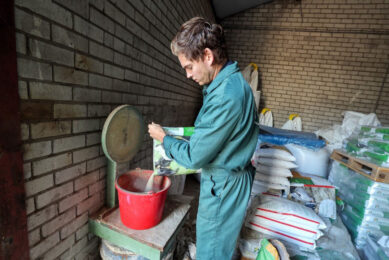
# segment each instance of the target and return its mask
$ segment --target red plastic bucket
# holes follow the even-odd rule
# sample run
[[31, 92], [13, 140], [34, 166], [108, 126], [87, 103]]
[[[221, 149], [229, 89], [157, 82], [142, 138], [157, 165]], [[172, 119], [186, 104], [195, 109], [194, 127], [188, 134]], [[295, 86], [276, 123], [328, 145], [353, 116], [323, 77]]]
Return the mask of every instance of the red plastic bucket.
[[153, 193], [146, 193], [144, 192], [147, 182], [153, 171], [151, 170], [146, 170], [136, 169], [120, 175], [116, 180], [115, 185], [118, 192], [119, 207], [121, 220], [124, 225], [132, 229], [141, 230], [151, 228], [159, 223], [162, 217], [165, 202], [168, 190], [171, 185], [171, 182], [169, 178], [165, 176], [154, 176]]

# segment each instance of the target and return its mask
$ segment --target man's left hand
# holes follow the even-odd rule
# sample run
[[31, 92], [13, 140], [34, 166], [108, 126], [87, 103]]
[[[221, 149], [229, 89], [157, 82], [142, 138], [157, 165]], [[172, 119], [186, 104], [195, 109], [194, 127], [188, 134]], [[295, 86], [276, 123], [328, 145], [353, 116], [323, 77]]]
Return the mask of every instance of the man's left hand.
[[158, 124], [156, 124], [152, 122], [152, 123], [148, 125], [148, 131], [150, 135], [150, 137], [159, 141], [162, 143], [163, 143], [163, 140], [166, 135], [166, 134], [162, 127]]

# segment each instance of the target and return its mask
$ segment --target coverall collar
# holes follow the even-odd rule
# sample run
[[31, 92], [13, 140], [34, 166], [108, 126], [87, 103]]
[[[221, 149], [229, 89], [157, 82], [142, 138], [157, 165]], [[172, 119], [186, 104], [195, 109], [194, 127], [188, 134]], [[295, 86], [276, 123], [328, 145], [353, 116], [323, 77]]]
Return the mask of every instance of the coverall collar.
[[236, 61], [230, 64], [229, 65], [229, 61], [227, 61], [227, 63], [225, 67], [220, 71], [212, 82], [208, 85], [204, 85], [203, 91], [203, 95], [205, 96], [210, 93], [220, 85], [223, 81], [226, 78], [230, 75], [240, 70], [239, 69], [239, 68]]

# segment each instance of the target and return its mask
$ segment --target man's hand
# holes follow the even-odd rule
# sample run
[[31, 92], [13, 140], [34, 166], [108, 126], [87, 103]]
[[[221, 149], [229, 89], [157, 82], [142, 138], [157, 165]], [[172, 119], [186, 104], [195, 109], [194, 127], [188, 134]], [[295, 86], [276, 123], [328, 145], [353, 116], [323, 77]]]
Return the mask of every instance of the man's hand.
[[166, 135], [166, 134], [162, 127], [158, 124], [156, 124], [152, 122], [152, 123], [148, 125], [148, 131], [150, 135], [150, 137], [159, 141], [162, 143], [163, 143], [163, 140]]

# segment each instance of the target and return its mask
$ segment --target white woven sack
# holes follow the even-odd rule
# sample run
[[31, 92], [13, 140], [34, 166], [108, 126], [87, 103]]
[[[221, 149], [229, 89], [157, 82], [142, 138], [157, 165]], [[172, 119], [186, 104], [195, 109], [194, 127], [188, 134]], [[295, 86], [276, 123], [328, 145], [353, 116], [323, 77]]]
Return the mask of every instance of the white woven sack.
[[257, 172], [255, 175], [255, 179], [258, 180], [263, 181], [268, 183], [279, 184], [283, 185], [284, 186], [290, 186], [290, 182], [289, 181], [286, 177], [276, 176], [267, 175]]
[[263, 165], [258, 163], [257, 165], [256, 163], [256, 171], [261, 173], [263, 174], [275, 176], [289, 177], [293, 176], [292, 175], [291, 171], [287, 168], [274, 167], [270, 166]]
[[273, 148], [261, 148], [256, 152], [256, 156], [260, 157], [271, 158], [280, 159], [286, 161], [292, 161], [292, 162], [296, 161], [296, 158], [288, 152], [284, 150]]
[[297, 168], [297, 165], [292, 162], [288, 161], [280, 160], [281, 159], [265, 158], [258, 158], [257, 162], [263, 165], [275, 167], [291, 169], [292, 168]]

